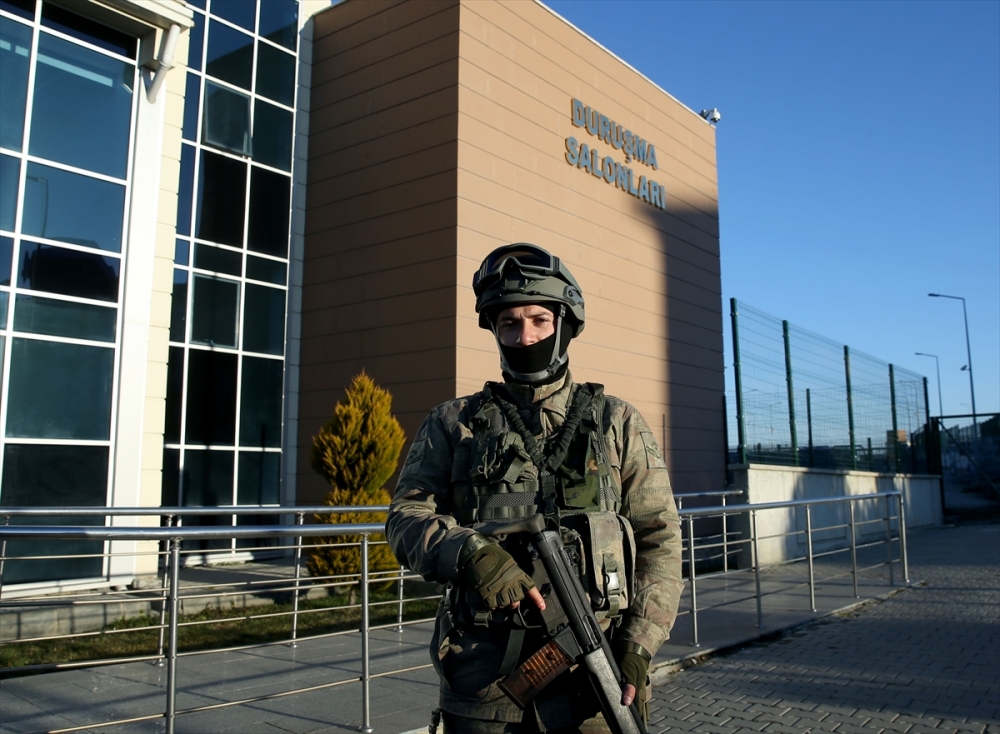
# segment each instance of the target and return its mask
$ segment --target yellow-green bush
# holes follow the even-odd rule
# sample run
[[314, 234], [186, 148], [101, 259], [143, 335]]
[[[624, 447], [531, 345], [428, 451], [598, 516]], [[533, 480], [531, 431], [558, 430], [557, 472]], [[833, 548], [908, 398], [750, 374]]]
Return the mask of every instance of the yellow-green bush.
[[[337, 515], [316, 516], [316, 521], [334, 524], [385, 522], [385, 512], [360, 512], [364, 506], [389, 504], [391, 497], [383, 485], [394, 473], [405, 438], [402, 427], [391, 413], [392, 396], [362, 371], [347, 389], [344, 399], [335, 406], [333, 416], [313, 438], [311, 461], [312, 468], [326, 478], [332, 487], [324, 501], [328, 506], [359, 506], [359, 511]], [[306, 562], [312, 576], [332, 576], [360, 573], [360, 547], [340, 548], [313, 547]], [[370, 546], [370, 570], [390, 570], [398, 567], [391, 550], [385, 545]], [[317, 545], [333, 542], [359, 542], [361, 535], [317, 538]], [[383, 540], [385, 535], [371, 535], [370, 540]]]

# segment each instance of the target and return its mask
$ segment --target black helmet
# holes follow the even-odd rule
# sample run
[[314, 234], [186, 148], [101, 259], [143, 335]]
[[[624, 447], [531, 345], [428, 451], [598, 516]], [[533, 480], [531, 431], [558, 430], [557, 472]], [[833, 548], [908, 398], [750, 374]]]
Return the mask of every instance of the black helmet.
[[[504, 371], [518, 381], [530, 383], [542, 382], [554, 376], [568, 361], [566, 350], [570, 340], [582, 332], [585, 322], [584, 299], [577, 281], [559, 259], [540, 247], [527, 243], [517, 243], [497, 248], [486, 257], [472, 280], [480, 327], [492, 331], [497, 339]], [[500, 343], [495, 324], [497, 314], [504, 309], [528, 304], [538, 304], [551, 309], [556, 316], [556, 333], [550, 338], [553, 343], [550, 352], [547, 348], [549, 339], [529, 347], [505, 347]]]

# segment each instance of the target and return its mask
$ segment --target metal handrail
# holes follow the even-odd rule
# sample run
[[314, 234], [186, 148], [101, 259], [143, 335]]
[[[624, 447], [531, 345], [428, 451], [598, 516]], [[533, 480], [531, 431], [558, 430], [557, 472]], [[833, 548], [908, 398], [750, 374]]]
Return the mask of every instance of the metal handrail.
[[[369, 612], [373, 605], [367, 592], [374, 575], [368, 568], [370, 536], [385, 534], [383, 523], [300, 524], [305, 514], [387, 511], [388, 507], [322, 507], [250, 508], [2, 508], [0, 517], [32, 516], [159, 515], [174, 518], [182, 515], [235, 514], [293, 514], [297, 524], [195, 527], [55, 526], [22, 526], [0, 525], [0, 589], [2, 585], [3, 548], [8, 540], [141, 540], [166, 542], [168, 560], [162, 595], [155, 598], [164, 602], [159, 629], [166, 637], [159, 656], [146, 656], [141, 659], [167, 662], [166, 706], [164, 713], [100, 724], [105, 726], [164, 717], [168, 734], [173, 734], [176, 715], [206, 710], [206, 706], [180, 711], [176, 710], [177, 658], [207, 652], [181, 653], [177, 650], [180, 594], [179, 579], [182, 541], [272, 537], [296, 538], [296, 577], [285, 580], [281, 590], [294, 589], [292, 645], [296, 641], [295, 624], [298, 618], [299, 564], [303, 538], [361, 535], [361, 640], [362, 676], [271, 695], [214, 705], [208, 708], [243, 704], [361, 681], [362, 692], [363, 731], [370, 731], [370, 680], [402, 671], [372, 674], [369, 663], [369, 634], [373, 628], [403, 628], [401, 589], [397, 621], [372, 628]], [[903, 581], [909, 583], [906, 547], [903, 493], [896, 491], [864, 495], [755, 504], [725, 505], [679, 511], [682, 525], [686, 524], [686, 547], [690, 589], [690, 609], [694, 647], [699, 645], [697, 585], [701, 579], [741, 572], [725, 569], [720, 573], [697, 575], [695, 519], [748, 514], [750, 537], [737, 543], [748, 548], [755, 578], [758, 627], [763, 627], [763, 596], [760, 579], [759, 544], [764, 539], [757, 532], [757, 514], [769, 510], [805, 508], [807, 558], [789, 560], [808, 562], [809, 606], [816, 611], [814, 559], [837, 551], [815, 553], [811, 543], [815, 532], [833, 527], [849, 529], [854, 596], [858, 597], [858, 572], [857, 549], [866, 545], [857, 543], [857, 528], [864, 524], [856, 521], [854, 509], [858, 502], [881, 502], [885, 509], [883, 517], [866, 522], [885, 524], [885, 537], [877, 542], [886, 544], [890, 584], [894, 584], [892, 543], [898, 542]], [[845, 503], [849, 509], [849, 520], [843, 524], [813, 528], [812, 507]], [[803, 531], [795, 530], [770, 537], [801, 535]], [[397, 579], [417, 578], [401, 570]], [[728, 556], [727, 537], [724, 533], [722, 544]], [[97, 664], [93, 661], [66, 666], [70, 667]], [[899, 533], [893, 538], [893, 522]], [[423, 669], [426, 665], [406, 670]]]

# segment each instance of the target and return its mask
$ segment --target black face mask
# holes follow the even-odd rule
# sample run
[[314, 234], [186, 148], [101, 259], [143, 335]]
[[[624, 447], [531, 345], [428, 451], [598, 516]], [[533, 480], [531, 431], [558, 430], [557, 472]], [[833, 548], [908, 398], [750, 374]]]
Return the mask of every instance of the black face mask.
[[552, 361], [553, 351], [555, 344], [556, 334], [554, 333], [548, 337], [529, 346], [506, 346], [500, 343], [500, 349], [509, 367], [516, 372], [526, 374], [537, 373], [546, 369]]
[[559, 378], [565, 373], [568, 362], [567, 350], [572, 337], [572, 330], [560, 328], [562, 323], [558, 322], [554, 333], [545, 339], [528, 346], [506, 346], [497, 341], [502, 357], [502, 365], [506, 374], [515, 381], [527, 384], [547, 384]]

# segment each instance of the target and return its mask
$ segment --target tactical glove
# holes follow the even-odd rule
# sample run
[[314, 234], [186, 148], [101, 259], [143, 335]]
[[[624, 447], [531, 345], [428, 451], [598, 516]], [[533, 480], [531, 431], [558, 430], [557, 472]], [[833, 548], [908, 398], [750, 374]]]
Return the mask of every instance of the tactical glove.
[[621, 672], [625, 683], [633, 685], [636, 689], [634, 702], [645, 720], [649, 720], [649, 712], [648, 708], [649, 696], [646, 690], [648, 668], [651, 657], [647, 651], [635, 643], [626, 643], [625, 647], [619, 648], [617, 656]]
[[531, 578], [521, 570], [511, 555], [497, 545], [480, 535], [474, 535], [466, 542], [459, 554], [459, 569], [462, 579], [472, 587], [482, 598], [488, 608], [494, 609], [506, 607], [524, 598], [528, 590], [536, 587]]

